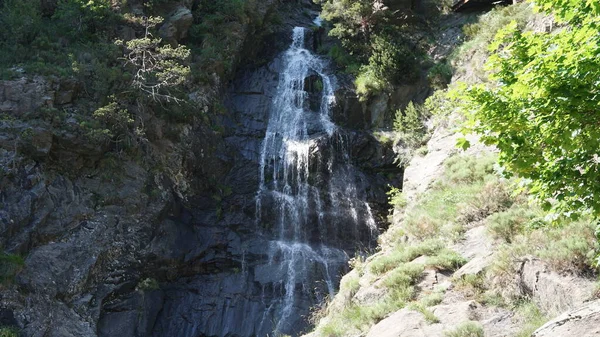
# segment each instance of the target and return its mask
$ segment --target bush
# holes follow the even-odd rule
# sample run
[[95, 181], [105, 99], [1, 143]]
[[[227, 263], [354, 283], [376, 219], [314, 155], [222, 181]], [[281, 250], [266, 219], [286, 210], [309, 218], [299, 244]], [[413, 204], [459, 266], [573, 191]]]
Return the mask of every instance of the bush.
[[430, 84], [432, 88], [437, 89], [445, 89], [451, 81], [453, 73], [452, 66], [445, 61], [443, 61], [434, 65], [429, 71], [427, 77]]
[[346, 276], [342, 278], [342, 280], [340, 284], [340, 293], [344, 292], [348, 294], [348, 296], [352, 297], [360, 287], [359, 280], [360, 282], [360, 277], [356, 274], [347, 274]]
[[446, 270], [453, 271], [459, 268], [465, 264], [467, 260], [459, 254], [454, 251], [445, 248], [438, 252], [435, 256], [431, 256], [426, 259], [426, 265], [433, 267], [439, 270]]
[[355, 82], [356, 87], [356, 91], [361, 101], [366, 101], [372, 94], [377, 93], [383, 91], [388, 88], [388, 84], [381, 78], [379, 78], [375, 72], [367, 66], [362, 66], [360, 69]]
[[415, 263], [405, 263], [397, 267], [387, 274], [387, 275], [383, 281], [383, 283], [387, 288], [394, 289], [399, 289], [408, 287], [415, 283], [421, 276], [424, 270], [423, 265]]
[[527, 337], [531, 336], [534, 331], [545, 323], [548, 319], [541, 311], [538, 306], [534, 303], [530, 301], [523, 301], [518, 303], [515, 309], [523, 324], [520, 331], [517, 332], [516, 337]]
[[459, 218], [457, 219], [460, 223], [467, 224], [484, 219], [491, 214], [504, 210], [511, 206], [514, 201], [505, 183], [498, 181], [490, 181], [484, 185], [483, 189], [471, 200], [461, 205], [459, 212]]
[[427, 323], [430, 324], [438, 323], [440, 322], [438, 318], [426, 307], [419, 303], [414, 302], [416, 303], [412, 303], [409, 307], [409, 309], [420, 312], [424, 317]]
[[423, 306], [427, 307], [434, 306], [440, 304], [443, 300], [443, 296], [444, 296], [442, 292], [437, 292], [437, 291], [422, 297], [419, 301]]
[[430, 256], [435, 254], [443, 248], [443, 243], [439, 240], [429, 240], [410, 245], [408, 244], [398, 244], [391, 253], [377, 257], [369, 264], [371, 272], [377, 274], [381, 274], [393, 269], [401, 263], [409, 262], [422, 255], [428, 255]]
[[361, 100], [365, 100], [372, 95], [389, 89], [394, 85], [404, 82], [409, 82], [414, 80], [417, 75], [417, 69], [418, 65], [416, 56], [409, 46], [407, 41], [402, 40], [388, 34], [382, 34], [376, 36], [372, 39], [370, 48], [371, 52], [368, 63], [361, 68], [355, 83]]
[[451, 157], [444, 163], [445, 167], [446, 184], [469, 184], [487, 181], [495, 177], [495, 168], [497, 157], [494, 153], [482, 156], [472, 156], [460, 155]]
[[395, 209], [402, 209], [406, 207], [407, 205], [407, 201], [405, 196], [400, 189], [394, 187], [390, 187], [390, 189], [387, 193], [388, 199], [389, 204]]
[[487, 228], [493, 238], [502, 240], [505, 242], [510, 243], [515, 236], [522, 233], [525, 229], [527, 223], [536, 215], [526, 209], [519, 207], [515, 208], [512, 208], [506, 211], [493, 214], [487, 219]]
[[532, 244], [538, 247], [534, 254], [548, 263], [552, 268], [559, 272], [573, 272], [581, 274], [585, 274], [589, 271], [597, 268], [595, 261], [595, 256], [599, 249], [599, 244], [596, 235], [596, 224], [590, 219], [583, 219], [573, 223], [565, 223], [557, 227], [547, 229], [541, 228], [535, 231], [530, 235]]

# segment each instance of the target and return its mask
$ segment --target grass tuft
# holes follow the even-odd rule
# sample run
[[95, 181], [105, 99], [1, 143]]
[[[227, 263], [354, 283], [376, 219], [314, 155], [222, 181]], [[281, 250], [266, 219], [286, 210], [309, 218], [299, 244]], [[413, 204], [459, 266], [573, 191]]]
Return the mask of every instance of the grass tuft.
[[452, 330], [444, 332], [444, 336], [449, 337], [484, 337], [484, 331], [482, 326], [478, 322], [470, 321], [462, 324]]

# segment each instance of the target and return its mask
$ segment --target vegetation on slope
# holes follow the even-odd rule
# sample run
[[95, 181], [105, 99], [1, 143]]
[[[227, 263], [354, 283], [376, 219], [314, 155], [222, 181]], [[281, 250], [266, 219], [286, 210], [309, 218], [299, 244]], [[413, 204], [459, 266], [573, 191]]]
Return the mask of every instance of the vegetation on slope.
[[[430, 80], [437, 86], [445, 86], [449, 78], [449, 70], [442, 65], [435, 66], [427, 57], [428, 44], [425, 37], [428, 26], [427, 18], [416, 13], [414, 8], [404, 4], [391, 7], [382, 1], [362, 0], [358, 1], [340, 0], [317, 0], [323, 7], [321, 16], [334, 25], [328, 34], [339, 39], [342, 46], [335, 46], [328, 52], [337, 63], [356, 76], [355, 84], [360, 98], [364, 100], [377, 93], [391, 91], [397, 85], [414, 81], [419, 77], [422, 65], [428, 68], [433, 66]], [[435, 1], [436, 8], [431, 10], [430, 16], [434, 16], [448, 7], [449, 1]]]
[[[486, 144], [495, 145], [500, 154], [480, 157], [455, 156], [446, 161], [444, 175], [413, 204], [408, 205], [400, 190], [391, 189], [390, 204], [398, 213], [406, 210], [401, 223], [393, 224], [381, 238], [381, 251], [365, 261], [355, 261], [354, 270], [343, 279], [340, 293], [327, 308], [318, 312], [317, 336], [350, 336], [367, 332], [371, 326], [391, 313], [405, 307], [422, 313], [429, 324], [436, 324], [436, 317], [426, 308], [444, 300], [444, 290], [420, 293], [415, 288], [427, 268], [455, 269], [466, 262], [461, 256], [448, 248], [461, 241], [465, 232], [476, 226], [484, 226], [495, 247], [491, 263], [481, 273], [453, 278], [455, 290], [485, 306], [506, 308], [514, 312], [521, 327], [516, 336], [528, 336], [549, 318], [523, 291], [515, 281], [519, 276], [520, 261], [527, 256], [539, 259], [556, 272], [587, 277], [596, 275], [598, 244], [596, 224], [598, 213], [596, 155], [599, 135], [595, 129], [598, 106], [599, 17], [600, 6], [591, 1], [541, 0], [536, 3], [543, 12], [555, 14], [556, 22], [551, 28], [532, 27], [529, 22], [534, 16], [528, 3], [494, 9], [481, 20], [463, 27], [469, 40], [454, 54], [453, 61], [461, 78], [468, 80], [471, 87], [454, 86], [450, 97], [443, 91], [436, 92], [425, 106], [411, 104], [397, 115], [395, 128], [404, 144], [416, 149], [429, 139], [423, 123], [433, 114], [441, 124], [454, 123], [446, 121], [460, 106], [466, 107], [465, 130], [478, 132]], [[482, 336], [485, 330], [478, 322], [468, 322], [445, 332], [449, 336]], [[490, 59], [484, 72], [464, 68], [475, 58], [484, 59]], [[374, 290], [384, 296], [369, 299], [361, 293]], [[467, 148], [471, 144], [461, 138], [458, 145]]]
[[[0, 79], [12, 79], [42, 75], [50, 82], [63, 83], [66, 78], [78, 88], [75, 106], [64, 109], [47, 108], [43, 111], [33, 111], [21, 118], [44, 118], [60, 128], [67, 128], [65, 120], [72, 117], [78, 121], [78, 131], [88, 136], [90, 143], [110, 144], [117, 149], [136, 148], [147, 141], [148, 114], [174, 123], [191, 121], [206, 112], [208, 107], [216, 111], [209, 93], [218, 89], [222, 80], [226, 80], [232, 73], [238, 60], [236, 55], [241, 51], [245, 32], [253, 32], [264, 23], [258, 13], [258, 3], [252, 0], [196, 1], [192, 9], [193, 21], [187, 35], [174, 40], [166, 41], [160, 38], [159, 29], [179, 3], [171, 0], [131, 1], [92, 0], [63, 1], [7, 0], [0, 3], [0, 23], [4, 28], [0, 33]], [[191, 92], [198, 93], [192, 101], [188, 96]]]

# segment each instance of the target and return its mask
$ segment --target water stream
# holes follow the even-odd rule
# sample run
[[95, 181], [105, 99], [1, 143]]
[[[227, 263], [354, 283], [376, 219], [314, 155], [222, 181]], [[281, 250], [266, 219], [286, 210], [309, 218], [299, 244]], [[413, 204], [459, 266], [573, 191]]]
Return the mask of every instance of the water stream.
[[361, 233], [367, 232], [374, 235], [376, 230], [371, 210], [364, 196], [357, 192], [357, 179], [352, 168], [347, 142], [337, 126], [330, 120], [331, 106], [334, 102], [335, 77], [328, 72], [327, 61], [314, 54], [305, 47], [305, 40], [309, 33], [308, 29], [297, 27], [293, 29], [293, 42], [284, 55], [282, 70], [270, 113], [270, 118], [260, 153], [259, 172], [260, 180], [256, 200], [256, 227], [271, 238], [268, 249], [269, 269], [262, 272], [276, 273], [278, 281], [271, 289], [262, 292], [270, 292], [268, 298], [279, 298], [269, 305], [263, 316], [263, 321], [274, 320], [275, 334], [293, 334], [291, 330], [298, 318], [299, 309], [321, 302], [325, 297], [333, 295], [348, 258], [340, 242], [361, 241]]

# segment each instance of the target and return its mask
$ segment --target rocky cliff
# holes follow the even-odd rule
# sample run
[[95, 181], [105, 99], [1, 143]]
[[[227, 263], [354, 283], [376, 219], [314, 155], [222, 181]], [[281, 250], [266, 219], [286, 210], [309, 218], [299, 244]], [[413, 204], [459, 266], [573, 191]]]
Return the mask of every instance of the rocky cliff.
[[[84, 103], [85, 84], [71, 79], [23, 75], [19, 79], [0, 81], [0, 179], [1, 183], [0, 238], [5, 252], [0, 263], [5, 274], [0, 301], [0, 326], [16, 326], [23, 336], [263, 336], [272, 333], [278, 316], [275, 308], [283, 290], [277, 287], [281, 280], [272, 270], [267, 248], [272, 238], [268, 228], [256, 228], [256, 193], [259, 185], [260, 147], [266, 131], [269, 111], [280, 78], [283, 51], [290, 43], [293, 26], [309, 26], [318, 9], [308, 1], [287, 2], [261, 1], [253, 19], [260, 22], [279, 9], [283, 21], [259, 34], [252, 22], [243, 24], [234, 52], [238, 70], [215, 80], [214, 85], [192, 87], [190, 97], [208, 117], [175, 123], [148, 111], [142, 117], [147, 137], [134, 156], [108, 143], [91, 142], [77, 113]], [[350, 127], [340, 129], [339, 139], [350, 152], [351, 175], [358, 181], [357, 194], [371, 205], [374, 225], [383, 230], [387, 208], [386, 188], [399, 174], [391, 147], [382, 146], [367, 130], [371, 125], [364, 109], [356, 111], [351, 100], [339, 100], [334, 109], [334, 121]], [[195, 2], [187, 1], [159, 8], [166, 18], [158, 33], [173, 46], [185, 42], [192, 21]], [[295, 315], [285, 332], [295, 334], [306, 327], [310, 307], [321, 301], [325, 294], [309, 290], [297, 294]], [[373, 233], [346, 234], [342, 227], [336, 246], [347, 256], [373, 245]], [[335, 156], [329, 145], [317, 140], [309, 151], [318, 156]], [[310, 167], [316, 186], [328, 180], [328, 167]], [[307, 93], [320, 91], [307, 79]], [[144, 12], [144, 7], [132, 1], [132, 11]], [[47, 11], [54, 11], [56, 3], [46, 2]], [[360, 123], [346, 123], [346, 117], [365, 121]], [[122, 35], [135, 33], [123, 26]], [[349, 89], [340, 85], [338, 95]], [[345, 270], [345, 259], [337, 268]], [[320, 35], [306, 37], [317, 41]]]

